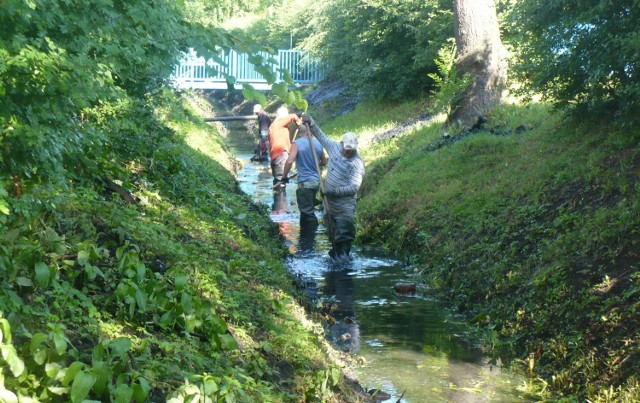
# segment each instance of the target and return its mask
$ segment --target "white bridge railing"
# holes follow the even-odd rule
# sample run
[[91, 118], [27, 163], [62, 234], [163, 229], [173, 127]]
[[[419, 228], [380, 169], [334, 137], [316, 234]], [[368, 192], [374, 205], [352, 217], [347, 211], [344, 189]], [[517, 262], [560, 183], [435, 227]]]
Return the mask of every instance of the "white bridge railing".
[[[227, 89], [225, 74], [236, 78], [236, 88], [240, 89], [242, 83], [248, 83], [258, 90], [271, 90], [271, 85], [255, 70], [255, 66], [250, 62], [247, 54], [241, 54], [232, 50], [222, 56], [223, 64], [197, 57], [193, 54], [188, 55], [174, 69], [172, 79], [178, 88], [185, 89]], [[271, 55], [267, 53], [261, 55], [266, 59], [273, 58], [278, 62], [271, 67], [277, 78], [276, 82], [284, 82], [281, 70], [286, 68], [295, 83], [304, 84], [312, 84], [320, 81], [323, 77], [324, 70], [317, 57], [308, 52], [292, 50], [280, 50], [277, 55]]]

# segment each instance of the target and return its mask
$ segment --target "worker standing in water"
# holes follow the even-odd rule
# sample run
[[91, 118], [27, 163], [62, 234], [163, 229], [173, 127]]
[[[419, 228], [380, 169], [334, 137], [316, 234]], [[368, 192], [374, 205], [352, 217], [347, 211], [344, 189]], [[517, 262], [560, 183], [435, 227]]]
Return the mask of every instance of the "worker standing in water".
[[328, 154], [328, 170], [324, 184], [323, 191], [328, 203], [328, 209], [325, 209], [325, 224], [331, 232], [333, 246], [329, 254], [336, 261], [346, 261], [350, 260], [351, 247], [356, 235], [355, 216], [357, 193], [361, 185], [365, 171], [364, 162], [357, 150], [358, 140], [356, 134], [349, 132], [344, 134], [340, 142], [329, 139], [315, 123], [310, 115], [302, 115], [303, 123], [309, 127], [311, 132], [322, 145]]
[[269, 144], [268, 141], [268, 130], [271, 125], [272, 121], [269, 115], [265, 112], [260, 104], [256, 104], [253, 108], [253, 112], [257, 115], [258, 119], [259, 142], [258, 146], [255, 151], [255, 155], [250, 159], [253, 161], [267, 161], [268, 159]]
[[283, 178], [284, 167], [289, 155], [289, 151], [291, 146], [291, 140], [289, 126], [292, 122], [298, 125], [302, 123], [301, 118], [294, 114], [290, 114], [285, 106], [278, 108], [275, 119], [272, 123], [269, 129], [268, 134], [270, 149], [270, 155], [274, 189], [276, 184], [283, 189], [285, 185]]
[[[305, 125], [298, 126], [298, 137], [292, 144], [290, 148], [289, 154], [284, 166], [283, 177], [283, 181], [288, 182], [288, 174], [295, 162], [297, 173], [297, 184], [296, 197], [298, 206], [300, 213], [300, 225], [314, 227], [318, 225], [318, 221], [315, 215], [315, 207], [319, 202], [316, 196], [320, 188], [320, 177], [315, 162], [318, 161], [320, 167], [327, 165], [327, 158], [319, 141], [312, 137], [308, 129]], [[316, 154], [315, 158], [312, 153]]]

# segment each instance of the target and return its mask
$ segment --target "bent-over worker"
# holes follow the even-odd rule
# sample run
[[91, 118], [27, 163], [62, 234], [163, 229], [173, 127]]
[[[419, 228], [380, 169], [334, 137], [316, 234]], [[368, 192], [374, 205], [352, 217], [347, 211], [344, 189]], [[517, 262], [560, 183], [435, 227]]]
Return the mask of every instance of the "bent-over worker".
[[268, 133], [270, 148], [271, 165], [273, 180], [273, 185], [280, 183], [284, 188], [283, 173], [285, 162], [287, 161], [291, 144], [289, 126], [292, 122], [301, 125], [301, 120], [296, 114], [290, 114], [285, 106], [278, 108], [275, 119], [270, 126]]

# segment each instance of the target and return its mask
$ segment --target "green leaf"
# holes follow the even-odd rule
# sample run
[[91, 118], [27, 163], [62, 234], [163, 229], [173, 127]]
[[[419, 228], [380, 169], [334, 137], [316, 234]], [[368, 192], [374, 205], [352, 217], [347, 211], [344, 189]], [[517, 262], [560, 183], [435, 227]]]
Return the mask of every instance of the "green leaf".
[[185, 273], [181, 273], [179, 272], [175, 274], [174, 285], [175, 283], [175, 288], [178, 292], [182, 290], [187, 286], [188, 282], [188, 277]]
[[222, 334], [226, 332], [227, 330], [227, 325], [225, 321], [221, 318], [215, 315], [211, 315], [208, 319], [208, 322], [212, 325], [212, 329], [215, 333]]
[[89, 252], [85, 251], [79, 251], [77, 257], [77, 263], [81, 266], [85, 266], [88, 262], [89, 264], [89, 259], [90, 257]]
[[62, 367], [59, 363], [54, 362], [52, 363], [47, 363], [45, 366], [45, 372], [48, 377], [54, 380], [58, 380], [58, 377], [62, 375], [61, 373]]
[[92, 363], [95, 367], [96, 364], [105, 360], [105, 345], [109, 343], [103, 340], [94, 347], [92, 351]]
[[146, 272], [146, 267], [143, 263], [139, 262], [136, 265], [136, 272], [138, 283], [140, 283], [144, 281], [144, 277]]
[[331, 386], [336, 386], [342, 378], [342, 371], [337, 367], [332, 367], [331, 370], [330, 374]]
[[242, 93], [244, 98], [248, 100], [256, 99], [258, 95], [258, 92], [249, 85], [243, 85], [243, 88]]
[[65, 373], [61, 383], [62, 383], [63, 386], [67, 386], [74, 380], [76, 375], [85, 367], [85, 364], [81, 362], [77, 361], [74, 361], [68, 368], [64, 369]]
[[4, 360], [8, 365], [11, 371], [15, 377], [21, 376], [25, 370], [25, 365], [21, 358], [17, 355], [17, 351], [13, 345], [2, 345], [0, 348], [0, 352]]
[[11, 344], [12, 339], [11, 328], [9, 323], [6, 318], [2, 318], [0, 316], [0, 343], [7, 344]]
[[203, 385], [204, 392], [205, 396], [209, 396], [218, 391], [219, 389], [218, 385], [217, 384], [214, 379], [208, 378], [204, 380]]
[[131, 344], [131, 340], [126, 337], [121, 337], [111, 341], [109, 344], [109, 348], [113, 357], [121, 357], [129, 351]]
[[55, 349], [58, 355], [62, 355], [66, 352], [67, 346], [67, 339], [63, 332], [62, 331], [58, 331], [53, 333], [53, 338]]
[[284, 98], [286, 96], [287, 92], [287, 85], [284, 83], [276, 83], [272, 85], [272, 90], [273, 94], [280, 98]]
[[130, 287], [122, 281], [117, 287], [116, 291], [116, 295], [119, 299], [123, 299], [128, 295]]
[[49, 267], [46, 263], [42, 262], [35, 263], [35, 277], [36, 281], [40, 286], [44, 286], [48, 285], [51, 276], [51, 272]]
[[283, 69], [282, 72], [282, 77], [285, 82], [291, 84], [293, 84], [293, 78], [289, 70], [287, 69]]
[[71, 389], [71, 398], [72, 402], [81, 402], [88, 396], [90, 391], [96, 380], [96, 376], [88, 372], [80, 371], [82, 372], [78, 372], [74, 378], [73, 383]]
[[0, 200], [0, 213], [7, 215], [11, 214], [10, 213], [10, 210], [8, 204], [6, 200]]
[[31, 287], [33, 286], [33, 282], [28, 278], [24, 277], [21, 276], [16, 278], [17, 283], [22, 287]]
[[146, 294], [136, 287], [135, 295], [135, 299], [137, 304], [139, 308], [142, 312], [146, 311], [146, 303], [147, 299]]
[[221, 346], [223, 350], [232, 350], [236, 348], [237, 347], [237, 343], [235, 339], [229, 334], [221, 334], [220, 337]]
[[69, 388], [67, 387], [54, 386], [50, 386], [46, 388], [52, 393], [56, 395], [61, 396], [66, 394], [69, 393]]
[[48, 349], [44, 348], [41, 348], [32, 354], [32, 356], [35, 362], [39, 365], [41, 365], [45, 363], [47, 359], [48, 355]]
[[133, 395], [133, 391], [128, 385], [124, 384], [120, 384], [116, 389], [114, 393], [115, 401], [117, 403], [128, 403], [130, 402]]
[[283, 100], [285, 104], [290, 105], [294, 104], [295, 100], [295, 96], [292, 92], [288, 92], [284, 98]]
[[150, 391], [150, 386], [147, 380], [140, 376], [137, 380], [138, 383], [134, 385], [133, 390], [133, 397], [137, 403], [145, 402], [146, 401]]
[[97, 378], [93, 386], [93, 390], [98, 396], [102, 396], [105, 391], [107, 390], [107, 386], [112, 377], [112, 373], [110, 367], [104, 362], [98, 362], [91, 367], [91, 373]]
[[304, 112], [306, 112], [308, 109], [308, 102], [304, 99], [299, 99], [301, 100], [296, 100], [295, 103], [294, 103], [297, 108]]
[[192, 332], [197, 328], [202, 326], [202, 322], [199, 318], [198, 316], [191, 315], [187, 315], [185, 318], [185, 329], [190, 332]]
[[185, 292], [183, 292], [181, 296], [181, 306], [184, 312], [184, 313], [188, 313], [191, 311], [192, 307], [192, 299], [191, 295]]
[[30, 344], [30, 352], [37, 364], [41, 365], [45, 362], [47, 355], [47, 349], [45, 345], [44, 347], [41, 345], [49, 339], [48, 335], [43, 333], [37, 333], [32, 336]]
[[5, 390], [3, 386], [0, 386], [0, 402], [5, 403], [18, 403], [18, 399], [16, 395], [12, 392], [6, 389]]

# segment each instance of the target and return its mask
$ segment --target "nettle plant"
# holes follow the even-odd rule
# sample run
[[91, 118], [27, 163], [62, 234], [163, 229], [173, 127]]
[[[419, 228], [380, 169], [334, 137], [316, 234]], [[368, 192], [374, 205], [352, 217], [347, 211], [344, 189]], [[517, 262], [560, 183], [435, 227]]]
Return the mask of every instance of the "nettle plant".
[[[135, 371], [130, 370], [128, 352], [131, 346], [131, 340], [125, 337], [102, 341], [93, 348], [90, 364], [78, 360], [79, 352], [71, 344], [65, 333], [65, 325], [51, 323], [47, 324], [48, 332], [26, 333], [21, 336], [29, 338], [18, 350], [13, 342], [11, 328], [8, 320], [0, 315], [0, 350], [5, 364], [9, 371], [4, 372], [4, 368], [0, 368], [0, 398], [6, 402], [57, 399], [66, 396], [73, 402], [81, 402], [91, 395], [96, 398], [112, 397], [115, 402], [144, 402], [149, 394], [150, 388], [148, 381]], [[68, 357], [75, 357], [74, 361], [67, 365]]]
[[[63, 305], [69, 310], [83, 309], [99, 316], [96, 306], [102, 306], [118, 320], [143, 328], [153, 322], [166, 332], [186, 332], [207, 340], [215, 350], [228, 350], [236, 348], [236, 341], [227, 331], [226, 322], [216, 314], [214, 305], [193, 292], [186, 273], [174, 270], [161, 275], [150, 270], [141, 260], [139, 247], [126, 241], [111, 255], [107, 248], [85, 243], [73, 259], [53, 260], [50, 265], [40, 261], [36, 263], [32, 279], [18, 274], [15, 280], [24, 287], [34, 285], [51, 298], [54, 307]], [[7, 401], [30, 398], [44, 400], [66, 397], [75, 403], [88, 398], [108, 398], [117, 402], [145, 401], [151, 389], [146, 378], [136, 371], [135, 359], [131, 352], [132, 340], [126, 336], [99, 340], [89, 353], [75, 347], [67, 334], [67, 326], [59, 322], [46, 322], [47, 332], [29, 330], [30, 324], [22, 324], [16, 328], [19, 342], [14, 342], [10, 321], [0, 316], [2, 367], [0, 367], [0, 397]], [[10, 296], [18, 313], [29, 309], [18, 294], [5, 287], [3, 297]], [[80, 338], [92, 338], [91, 334], [81, 334]], [[74, 283], [82, 284], [81, 291], [74, 287]], [[36, 303], [43, 303], [42, 297], [36, 297]], [[56, 318], [55, 314], [49, 313], [48, 318]], [[81, 341], [75, 340], [75, 344], [86, 344]], [[55, 238], [50, 232], [48, 238]]]

